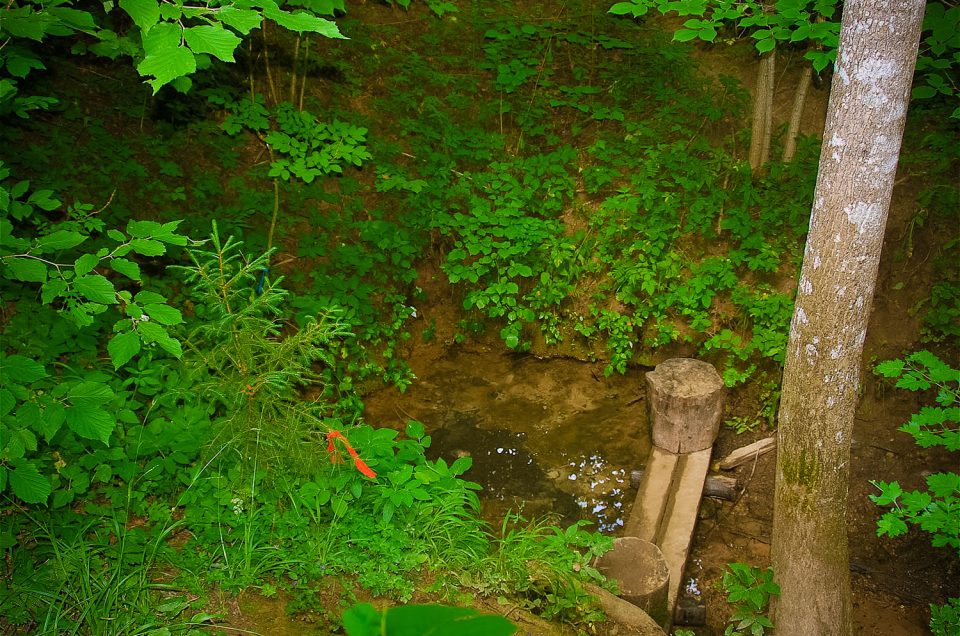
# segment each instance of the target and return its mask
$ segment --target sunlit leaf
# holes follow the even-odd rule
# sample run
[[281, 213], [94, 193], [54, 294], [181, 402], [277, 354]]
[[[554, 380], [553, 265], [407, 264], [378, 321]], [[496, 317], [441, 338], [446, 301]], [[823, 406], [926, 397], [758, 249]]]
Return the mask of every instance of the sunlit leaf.
[[184, 36], [189, 47], [195, 53], [206, 53], [226, 62], [235, 62], [233, 52], [240, 43], [241, 39], [220, 25], [202, 25], [188, 28], [184, 30]]
[[114, 417], [104, 409], [88, 406], [76, 406], [66, 409], [66, 422], [68, 427], [78, 435], [86, 439], [98, 440], [107, 444], [116, 424]]
[[74, 287], [78, 293], [88, 300], [94, 302], [108, 305], [117, 303], [116, 291], [113, 285], [108, 279], [101, 275], [88, 275], [77, 278], [74, 282]]
[[110, 341], [107, 348], [115, 369], [118, 369], [129, 361], [140, 352], [141, 346], [140, 335], [134, 331], [116, 334]]

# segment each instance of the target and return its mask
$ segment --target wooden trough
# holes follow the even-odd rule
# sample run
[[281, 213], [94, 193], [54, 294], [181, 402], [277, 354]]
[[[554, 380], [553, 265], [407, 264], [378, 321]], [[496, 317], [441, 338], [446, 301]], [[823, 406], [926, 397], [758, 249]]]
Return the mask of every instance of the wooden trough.
[[599, 560], [598, 566], [606, 575], [619, 581], [622, 597], [644, 610], [666, 631], [672, 624], [712, 452], [712, 447], [719, 431], [725, 393], [722, 380], [714, 367], [705, 362], [687, 358], [666, 360], [646, 375], [653, 449], [646, 469], [641, 476], [636, 500], [622, 538], [617, 540], [614, 549]]

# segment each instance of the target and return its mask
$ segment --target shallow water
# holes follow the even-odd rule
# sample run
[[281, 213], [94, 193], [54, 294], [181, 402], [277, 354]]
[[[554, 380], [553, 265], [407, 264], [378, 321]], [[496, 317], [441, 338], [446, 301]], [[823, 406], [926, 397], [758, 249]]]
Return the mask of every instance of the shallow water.
[[554, 513], [566, 524], [581, 519], [591, 520], [602, 532], [615, 533], [622, 527], [636, 492], [630, 488], [630, 471], [644, 466], [650, 449], [642, 370], [604, 378], [601, 366], [567, 359], [542, 360], [531, 356], [498, 352], [471, 352], [452, 350], [440, 358], [422, 366], [418, 379], [404, 394], [388, 389], [366, 397], [367, 419], [374, 425], [401, 427], [411, 418], [422, 422], [434, 439], [428, 454], [452, 460], [466, 454], [473, 458], [473, 468], [464, 476], [483, 485], [484, 517], [496, 525], [510, 509], [528, 517]]

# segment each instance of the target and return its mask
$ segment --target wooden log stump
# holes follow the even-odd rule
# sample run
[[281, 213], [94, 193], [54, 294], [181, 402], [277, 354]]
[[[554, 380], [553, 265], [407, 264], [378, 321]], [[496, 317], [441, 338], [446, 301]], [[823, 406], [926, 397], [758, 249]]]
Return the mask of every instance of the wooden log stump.
[[705, 362], [688, 358], [674, 358], [661, 363], [653, 371], [646, 373], [647, 393], [653, 444], [672, 453], [683, 454], [696, 452], [712, 447], [718, 433], [724, 404], [724, 387], [722, 379], [713, 366]]
[[658, 624], [665, 629], [669, 627], [671, 618], [668, 603], [668, 594], [670, 577], [668, 565], [659, 548], [651, 542], [635, 537], [623, 537], [615, 540], [613, 549], [599, 558], [597, 562], [597, 569], [608, 577], [617, 580], [620, 588], [620, 597], [643, 610]]

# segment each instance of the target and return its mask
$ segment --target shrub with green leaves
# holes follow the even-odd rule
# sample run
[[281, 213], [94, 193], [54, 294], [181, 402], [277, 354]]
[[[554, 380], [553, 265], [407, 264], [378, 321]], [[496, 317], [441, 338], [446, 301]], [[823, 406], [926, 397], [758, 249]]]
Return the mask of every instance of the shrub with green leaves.
[[732, 563], [724, 573], [720, 584], [727, 594], [727, 602], [734, 609], [724, 633], [725, 636], [740, 635], [761, 636], [773, 628], [773, 624], [766, 615], [771, 596], [779, 596], [780, 592], [779, 586], [773, 581], [773, 572], [770, 567], [764, 570], [740, 563]]
[[[953, 368], [928, 351], [919, 351], [898, 359], [887, 361], [876, 366], [874, 372], [883, 377], [896, 379], [896, 388], [917, 392], [934, 392], [935, 405], [924, 407], [899, 429], [912, 436], [921, 448], [943, 447], [952, 452], [960, 452], [960, 370]], [[907, 533], [911, 524], [930, 534], [931, 544], [936, 547], [947, 547], [960, 555], [960, 475], [951, 471], [932, 473], [926, 477], [926, 490], [905, 491], [897, 481], [889, 482], [878, 480], [870, 481], [880, 492], [869, 497], [873, 502], [888, 509], [877, 522], [877, 535], [895, 537]], [[932, 606], [931, 628], [935, 634], [952, 634], [960, 625], [957, 599], [951, 599], [948, 604], [940, 607]]]

